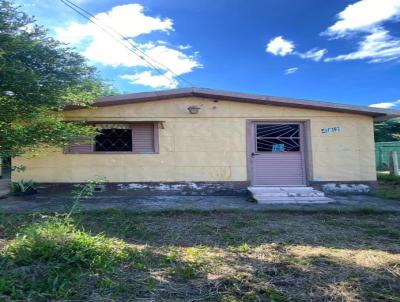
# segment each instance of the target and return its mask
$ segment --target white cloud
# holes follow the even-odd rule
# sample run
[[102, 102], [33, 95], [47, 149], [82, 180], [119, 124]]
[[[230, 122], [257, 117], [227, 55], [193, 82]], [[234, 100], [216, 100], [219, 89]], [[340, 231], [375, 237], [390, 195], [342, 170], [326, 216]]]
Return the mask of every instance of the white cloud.
[[177, 47], [181, 50], [183, 50], [190, 49], [192, 46], [188, 44], [186, 45], [180, 45]]
[[358, 48], [355, 52], [350, 53], [336, 56], [337, 57], [326, 58], [325, 60], [326, 62], [335, 61], [343, 61], [350, 60], [367, 59], [371, 63], [379, 63], [391, 61], [400, 60], [400, 40], [393, 37], [385, 30], [381, 29], [377, 29], [372, 33], [368, 35], [359, 43]]
[[274, 55], [285, 56], [292, 53], [295, 47], [292, 41], [286, 40], [281, 36], [279, 36], [270, 40], [266, 47], [266, 52], [272, 53]]
[[354, 33], [362, 34], [356, 50], [350, 53], [338, 55], [334, 57], [326, 58], [325, 62], [337, 61], [360, 60], [366, 60], [370, 63], [380, 63], [400, 60], [400, 39], [391, 36], [388, 30], [383, 27], [384, 22], [392, 21], [397, 22], [400, 17], [400, 0], [362, 0], [347, 6], [343, 11], [338, 14], [338, 21], [327, 29], [323, 34], [325, 34], [339, 38]]
[[326, 49], [313, 48], [304, 53], [299, 52], [295, 51], [295, 46], [293, 42], [285, 39], [281, 36], [277, 36], [269, 41], [266, 47], [266, 51], [272, 54], [277, 56], [296, 55], [304, 59], [310, 59], [316, 61], [320, 61], [325, 54], [328, 53]]
[[349, 5], [337, 15], [338, 21], [327, 29], [323, 34], [340, 37], [352, 32], [359, 31], [369, 31], [373, 30], [385, 21], [392, 20], [400, 17], [400, 0], [362, 0], [350, 5]]
[[[193, 71], [201, 66], [196, 57], [196, 53], [192, 54], [187, 54], [183, 51], [189, 48], [169, 47], [167, 42], [161, 40], [153, 41], [149, 40], [145, 43], [139, 43], [135, 41], [136, 37], [149, 34], [153, 32], [162, 32], [167, 34], [173, 31], [173, 21], [168, 18], [152, 17], [144, 14], [144, 7], [139, 4], [128, 4], [113, 7], [110, 11], [97, 14], [96, 19], [105, 28], [110, 27], [127, 39], [126, 41], [110, 29], [111, 37], [96, 26], [90, 22], [83, 23], [73, 22], [66, 27], [54, 28], [58, 39], [76, 46], [84, 56], [95, 63], [111, 66], [115, 68], [122, 67], [131, 67], [143, 69], [136, 73], [120, 77], [136, 83], [153, 87], [176, 87], [178, 83], [175, 76]], [[147, 70], [149, 66], [140, 56], [144, 57], [139, 51], [135, 50], [136, 55], [126, 48], [134, 49], [131, 44], [147, 55], [154, 59], [149, 61], [173, 79], [169, 80], [160, 75], [154, 75], [153, 71]], [[169, 67], [173, 72], [172, 74], [168, 69]]]
[[[322, 34], [337, 38], [351, 37], [360, 39], [358, 43], [358, 48], [352, 52], [325, 58], [323, 62], [357, 60], [366, 60], [370, 63], [380, 63], [392, 61], [400, 61], [400, 38], [393, 37], [384, 27], [384, 23], [389, 21], [396, 22], [400, 21], [400, 0], [361, 0], [345, 7], [337, 16], [337, 21], [324, 32]], [[273, 39], [268, 43], [266, 51], [276, 55], [284, 56], [287, 55], [296, 55], [303, 59], [310, 59], [317, 62], [322, 60], [327, 54], [327, 49], [313, 48], [305, 52], [295, 51], [295, 47], [292, 41], [285, 40], [281, 35]]]
[[369, 105], [369, 107], [381, 108], [385, 109], [389, 109], [396, 106], [400, 105], [400, 100], [396, 100], [398, 101], [390, 102], [385, 102], [373, 104]]
[[323, 56], [328, 52], [326, 51], [328, 50], [324, 49], [313, 48], [304, 53], [296, 53], [298, 56], [304, 59], [309, 59], [313, 60], [317, 62], [321, 60]]
[[182, 52], [168, 47], [164, 45], [160, 45], [156, 46], [151, 46], [145, 49], [145, 53], [149, 56], [153, 58], [157, 58], [157, 61], [163, 65], [174, 67], [171, 69], [177, 74], [182, 74], [190, 72], [197, 67], [201, 67], [200, 63], [196, 61], [196, 54], [192, 55], [187, 55]]
[[127, 80], [133, 84], [139, 84], [155, 88], [165, 87], [166, 88], [173, 88], [177, 87], [178, 83], [171, 73], [167, 72], [163, 74], [156, 74], [152, 72], [148, 71], [143, 72], [129, 75], [130, 74], [126, 74], [119, 77]]
[[[147, 34], [156, 31], [168, 32], [173, 30], [173, 24], [172, 20], [167, 18], [163, 19], [156, 17], [150, 17], [143, 14], [143, 6], [139, 4], [128, 4], [113, 7], [110, 11], [97, 14], [95, 17], [99, 20], [101, 24], [108, 26], [126, 37], [134, 38], [140, 35]], [[67, 43], [74, 43], [81, 42], [85, 39], [90, 39], [94, 40], [99, 39], [103, 39], [107, 35], [92, 23], [88, 22], [84, 23], [72, 22], [66, 28], [64, 27], [54, 28], [58, 38]]]
[[299, 69], [298, 67], [292, 67], [294, 68], [289, 68], [285, 70], [285, 74], [288, 75], [296, 73]]

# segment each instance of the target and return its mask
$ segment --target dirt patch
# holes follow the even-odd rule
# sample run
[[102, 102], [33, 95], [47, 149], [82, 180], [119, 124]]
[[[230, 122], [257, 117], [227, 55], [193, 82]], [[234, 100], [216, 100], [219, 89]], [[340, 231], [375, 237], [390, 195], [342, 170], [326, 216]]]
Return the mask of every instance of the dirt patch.
[[[113, 269], [98, 272], [72, 292], [68, 292], [68, 282], [59, 290], [37, 289], [37, 297], [44, 296], [52, 300], [80, 299], [104, 301], [148, 300], [165, 301], [391, 301], [397, 301], [400, 297], [400, 246], [397, 227], [400, 222], [400, 214], [339, 213], [244, 211], [170, 211], [135, 214], [124, 211], [108, 211], [85, 212], [74, 216], [76, 227], [92, 234], [120, 240], [127, 250], [126, 256], [121, 263], [116, 263]], [[29, 214], [10, 214], [0, 216], [0, 235], [2, 241], [12, 240], [19, 231], [35, 221], [41, 221], [44, 216]], [[8, 266], [8, 271], [3, 271], [3, 278], [18, 272], [20, 278], [32, 278], [56, 264], [40, 260], [29, 267]], [[26, 300], [33, 290], [24, 292], [22, 287], [21, 294]], [[49, 284], [57, 284], [59, 281], [49, 280]], [[83, 277], [90, 277], [82, 270]]]

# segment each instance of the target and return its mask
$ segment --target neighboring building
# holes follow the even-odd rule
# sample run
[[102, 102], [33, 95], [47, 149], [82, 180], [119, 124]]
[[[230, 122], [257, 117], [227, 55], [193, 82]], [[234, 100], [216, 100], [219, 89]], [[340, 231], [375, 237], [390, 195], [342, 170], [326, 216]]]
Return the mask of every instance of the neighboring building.
[[110, 183], [117, 184], [119, 188], [144, 188], [150, 186], [174, 189], [184, 187], [195, 190], [212, 187], [216, 190], [240, 190], [249, 186], [313, 186], [325, 183], [359, 183], [374, 185], [376, 181], [373, 123], [374, 119], [387, 119], [400, 115], [399, 111], [322, 102], [246, 94], [205, 89], [190, 88], [107, 97], [96, 101], [92, 109], [69, 108], [64, 112], [66, 121], [86, 121], [97, 125], [102, 133], [93, 144], [84, 140], [82, 144], [72, 144], [63, 150], [58, 150], [30, 158], [16, 158], [14, 164], [27, 166], [25, 171], [12, 173], [13, 181], [23, 179], [43, 183], [75, 183], [84, 182], [97, 176], [105, 176]]

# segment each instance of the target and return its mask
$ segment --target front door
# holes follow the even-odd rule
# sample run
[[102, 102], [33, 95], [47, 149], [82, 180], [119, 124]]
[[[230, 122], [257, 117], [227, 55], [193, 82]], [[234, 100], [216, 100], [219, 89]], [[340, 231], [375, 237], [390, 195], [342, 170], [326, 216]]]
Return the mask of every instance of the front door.
[[303, 128], [303, 124], [294, 122], [254, 122], [251, 126], [252, 145], [250, 149], [251, 179], [252, 185], [259, 186], [302, 186], [306, 185], [304, 157]]

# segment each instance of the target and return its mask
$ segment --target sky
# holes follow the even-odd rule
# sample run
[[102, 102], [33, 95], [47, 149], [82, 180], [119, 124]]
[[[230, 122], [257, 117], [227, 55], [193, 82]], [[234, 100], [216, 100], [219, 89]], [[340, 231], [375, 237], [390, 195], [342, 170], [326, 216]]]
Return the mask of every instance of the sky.
[[36, 17], [37, 23], [46, 27], [52, 36], [74, 47], [93, 65], [97, 67], [101, 77], [117, 88], [120, 93], [148, 91], [187, 87], [191, 86], [249, 93], [317, 100], [394, 109], [400, 109], [400, 0], [323, 1], [319, 0], [204, 0], [200, 1], [184, 0], [101, 0], [70, 0], [93, 15], [99, 27], [81, 16], [58, 0], [16, 0], [25, 12]]

